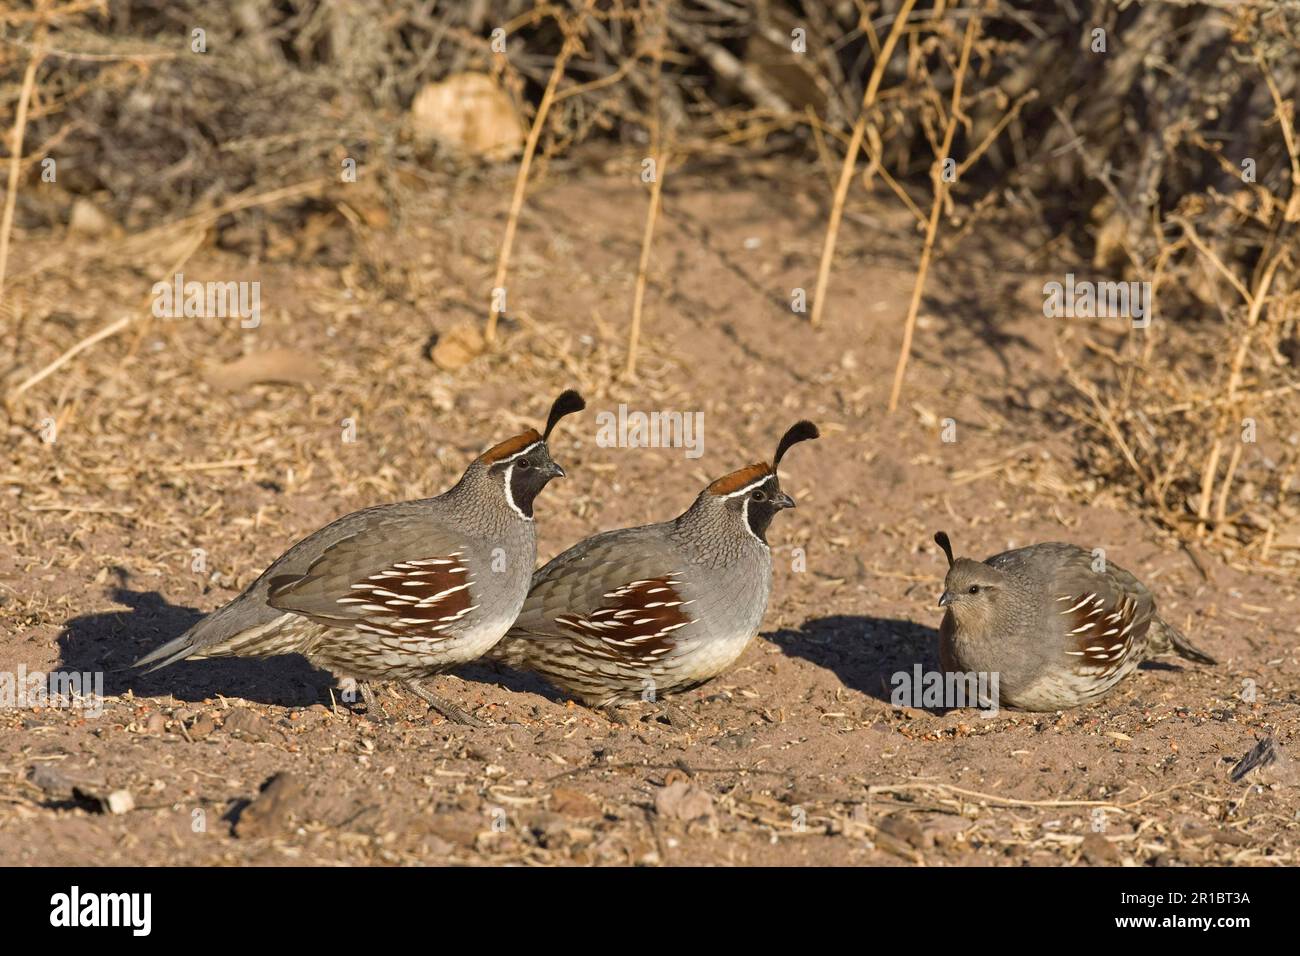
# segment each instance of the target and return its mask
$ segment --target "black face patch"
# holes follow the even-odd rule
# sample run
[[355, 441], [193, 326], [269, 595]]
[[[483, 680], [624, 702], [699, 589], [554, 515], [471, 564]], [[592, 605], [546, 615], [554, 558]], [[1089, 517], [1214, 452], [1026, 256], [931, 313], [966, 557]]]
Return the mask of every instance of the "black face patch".
[[503, 481], [508, 482], [507, 493], [509, 502], [526, 518], [533, 518], [533, 501], [544, 487], [554, 478], [563, 473], [551, 458], [545, 444], [539, 444], [524, 454], [494, 466], [493, 471], [500, 473]]
[[728, 496], [728, 508], [738, 512], [747, 523], [750, 531], [758, 538], [767, 544], [765, 535], [774, 515], [779, 511], [792, 506], [790, 499], [782, 493], [776, 476], [772, 475], [765, 480], [750, 487], [742, 493], [736, 492]]

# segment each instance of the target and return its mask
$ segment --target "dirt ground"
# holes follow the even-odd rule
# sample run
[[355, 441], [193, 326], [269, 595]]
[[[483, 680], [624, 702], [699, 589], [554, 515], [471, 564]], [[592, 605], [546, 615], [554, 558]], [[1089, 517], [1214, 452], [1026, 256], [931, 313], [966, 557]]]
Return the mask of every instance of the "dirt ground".
[[[101, 717], [64, 709], [0, 710], [0, 858], [11, 864], [885, 864], [954, 865], [1300, 863], [1300, 780], [1275, 767], [1231, 783], [1230, 770], [1262, 737], [1300, 753], [1300, 618], [1296, 579], [1230, 566], [1208, 549], [1186, 548], [1081, 469], [1040, 287], [1075, 264], [1029, 232], [993, 224], [970, 231], [933, 268], [900, 412], [884, 413], [920, 240], [894, 200], [849, 210], [822, 329], [790, 310], [792, 289], [812, 286], [826, 217], [821, 171], [754, 166], [741, 175], [685, 166], [664, 192], [636, 383], [620, 379], [646, 199], [634, 163], [554, 163], [528, 197], [513, 260], [503, 350], [452, 372], [438, 369], [427, 354], [434, 334], [478, 316], [494, 266], [510, 189], [509, 171], [432, 178], [390, 218], [363, 189], [268, 248], [241, 248], [237, 234], [205, 245], [184, 265], [185, 278], [261, 281], [263, 324], [246, 331], [233, 319], [142, 320], [80, 354], [23, 397], [8, 425], [0, 580], [0, 669], [103, 671], [107, 698]], [[633, 708], [622, 724], [559, 697], [532, 678], [484, 664], [436, 680], [440, 692], [492, 724], [480, 730], [446, 723], [396, 686], [382, 691], [383, 720], [330, 701], [331, 678], [298, 659], [186, 662], [140, 678], [126, 666], [234, 595], [290, 544], [335, 517], [368, 505], [441, 492], [483, 447], [540, 421], [559, 388], [582, 388], [590, 409], [561, 426], [552, 450], [571, 476], [545, 490], [537, 509], [542, 561], [593, 532], [675, 516], [710, 479], [771, 454], [781, 431], [801, 416], [818, 422], [824, 437], [790, 453], [781, 477], [799, 505], [773, 522], [774, 591], [760, 635], [732, 670], [662, 709]], [[1221, 662], [1215, 667], [1149, 664], [1097, 705], [1057, 714], [947, 712], [892, 705], [890, 674], [937, 666], [938, 599], [945, 563], [930, 537], [941, 527], [968, 556], [1054, 538], [1100, 548], [1151, 586], [1163, 614]], [[172, 245], [125, 262], [98, 245], [80, 269], [51, 272], [40, 293], [63, 307], [20, 340], [28, 373], [141, 302], [178, 253]], [[637, 409], [705, 412], [705, 454], [597, 447], [595, 411]], [[316, 363], [297, 383], [241, 385], [232, 361], [277, 347]], [[81, 255], [60, 235], [15, 250], [17, 272], [51, 255]], [[56, 421], [57, 441], [41, 440], [46, 416]]]

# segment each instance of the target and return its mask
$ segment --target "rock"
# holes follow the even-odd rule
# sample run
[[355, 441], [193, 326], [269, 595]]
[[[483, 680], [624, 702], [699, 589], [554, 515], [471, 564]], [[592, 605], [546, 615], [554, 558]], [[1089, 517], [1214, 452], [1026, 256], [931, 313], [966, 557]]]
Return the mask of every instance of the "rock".
[[45, 764], [37, 764], [30, 770], [29, 779], [32, 784], [38, 787], [51, 799], [62, 801], [72, 801], [89, 812], [120, 814], [128, 813], [135, 808], [134, 800], [130, 792], [124, 789], [109, 789], [109, 785], [101, 778], [92, 776], [76, 768], [63, 768]]
[[553, 850], [563, 850], [571, 853], [590, 844], [594, 839], [594, 832], [586, 827], [575, 826], [553, 813], [542, 813], [534, 816], [529, 825], [529, 830], [539, 846]]
[[1214, 843], [1240, 847], [1247, 847], [1252, 845], [1252, 840], [1249, 834], [1240, 831], [1227, 828], [1221, 828], [1214, 831], [1212, 837]]
[[158, 735], [164, 732], [166, 725], [166, 719], [160, 712], [155, 712], [148, 717], [144, 729], [146, 733], [153, 735]]
[[235, 827], [235, 835], [241, 839], [271, 836], [290, 830], [296, 817], [301, 819], [306, 817], [306, 790], [301, 780], [291, 773], [283, 772], [270, 777], [264, 784], [258, 796], [241, 811]]
[[133, 798], [129, 791], [119, 789], [108, 794], [101, 802], [104, 809], [111, 814], [124, 814], [132, 811], [135, 807]]
[[[426, 828], [430, 836], [455, 847], [471, 848], [475, 845], [478, 835], [485, 828], [482, 820], [476, 815], [448, 813], [436, 815], [427, 821]], [[492, 822], [490, 818], [486, 827], [490, 830]]]
[[1090, 832], [1084, 838], [1080, 846], [1082, 858], [1092, 866], [1117, 865], [1120, 861], [1120, 856], [1115, 846], [1099, 832]]
[[456, 851], [456, 847], [452, 844], [438, 836], [430, 833], [423, 838], [423, 848], [426, 855], [435, 858], [441, 858], [449, 856]]
[[926, 819], [923, 825], [926, 840], [928, 845], [940, 845], [947, 846], [957, 844], [961, 841], [962, 835], [970, 826], [970, 822], [962, 817], [947, 815], [942, 815]]
[[260, 741], [265, 739], [270, 729], [264, 720], [256, 713], [246, 708], [239, 708], [232, 711], [226, 716], [223, 727], [227, 733], [238, 738], [253, 741]]
[[933, 845], [933, 835], [926, 832], [924, 828], [910, 816], [899, 814], [895, 814], [881, 820], [877, 827], [878, 832], [917, 849], [930, 849]]
[[489, 75], [478, 73], [452, 74], [443, 81], [426, 85], [413, 99], [410, 117], [410, 128], [415, 140], [422, 143], [437, 142], [460, 152], [494, 161], [506, 160], [521, 148], [525, 139], [525, 130], [510, 98]]
[[550, 799], [551, 810], [558, 815], [576, 818], [587, 818], [601, 816], [601, 810], [599, 804], [588, 795], [575, 789], [560, 787], [552, 791]]
[[453, 371], [466, 365], [483, 352], [486, 343], [477, 326], [469, 323], [460, 323], [451, 327], [440, 335], [437, 342], [431, 350], [431, 358], [438, 367], [444, 370]]
[[1028, 389], [1025, 395], [1025, 404], [1030, 408], [1034, 410], [1041, 410], [1049, 405], [1051, 401], [1051, 394], [1048, 389], [1040, 385], [1036, 385]]
[[661, 818], [688, 821], [714, 816], [713, 799], [709, 793], [685, 781], [677, 781], [662, 788], [655, 796], [655, 811]]
[[194, 720], [189, 730], [190, 737], [197, 740], [204, 739], [212, 733], [215, 729], [215, 723], [211, 716], [207, 714], [200, 714]]
[[112, 220], [96, 206], [84, 198], [78, 198], [74, 203], [71, 210], [68, 227], [69, 233], [89, 238], [99, 238], [107, 236], [114, 232], [116, 227]]
[[46, 763], [40, 763], [33, 766], [29, 774], [30, 782], [52, 797], [65, 799], [71, 796], [75, 787], [84, 783], [90, 786], [95, 784], [80, 780], [79, 776], [60, 767]]

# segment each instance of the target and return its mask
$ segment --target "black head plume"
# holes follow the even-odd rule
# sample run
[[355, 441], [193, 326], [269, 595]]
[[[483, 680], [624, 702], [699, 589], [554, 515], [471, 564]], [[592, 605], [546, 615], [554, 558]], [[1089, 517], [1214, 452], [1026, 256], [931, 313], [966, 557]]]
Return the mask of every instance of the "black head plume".
[[935, 542], [939, 545], [945, 554], [950, 568], [954, 565], [954, 558], [952, 549], [948, 535], [943, 530], [935, 533], [934, 538]]
[[543, 441], [547, 440], [557, 422], [563, 417], [582, 410], [586, 407], [586, 403], [576, 390], [569, 389], [560, 394], [552, 405], [545, 430], [542, 437]]
[[803, 420], [798, 422], [789, 429], [780, 440], [773, 460], [772, 471], [776, 471], [784, 455], [791, 446], [799, 442], [819, 438], [819, 431], [811, 421]]

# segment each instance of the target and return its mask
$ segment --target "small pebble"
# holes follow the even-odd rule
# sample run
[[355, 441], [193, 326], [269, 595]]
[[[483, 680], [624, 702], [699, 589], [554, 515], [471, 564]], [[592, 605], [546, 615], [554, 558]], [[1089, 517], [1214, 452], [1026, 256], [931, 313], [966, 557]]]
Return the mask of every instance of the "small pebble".
[[132, 796], [127, 790], [117, 790], [108, 794], [103, 800], [103, 805], [110, 814], [124, 814], [131, 811], [136, 807]]

